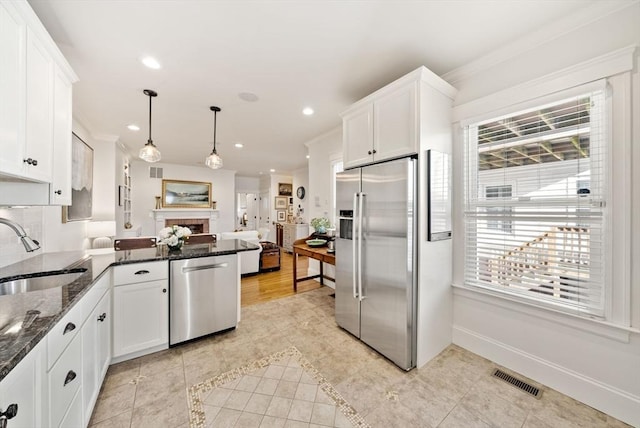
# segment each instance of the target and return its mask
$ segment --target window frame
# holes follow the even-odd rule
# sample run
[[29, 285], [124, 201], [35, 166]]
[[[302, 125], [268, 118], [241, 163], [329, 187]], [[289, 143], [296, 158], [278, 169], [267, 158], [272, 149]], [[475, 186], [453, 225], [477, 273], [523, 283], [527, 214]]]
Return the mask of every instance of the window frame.
[[[470, 206], [478, 208], [484, 205], [478, 198], [478, 191], [482, 191], [483, 199], [488, 199], [486, 191], [491, 187], [502, 187], [511, 184], [512, 195], [518, 195], [514, 192], [515, 184], [507, 180], [497, 185], [480, 185], [479, 179], [480, 164], [471, 154], [472, 148], [479, 155], [478, 144], [470, 145], [470, 141], [479, 139], [477, 128], [479, 124], [505, 117], [513, 117], [524, 111], [540, 109], [548, 103], [554, 103], [583, 94], [598, 91], [598, 86], [604, 87], [604, 80], [589, 85], [555, 93], [549, 96], [531, 100], [502, 109], [499, 114], [486, 114], [480, 119], [467, 120], [463, 123], [464, 157], [463, 166], [465, 171], [463, 204], [466, 211]], [[601, 261], [604, 268], [604, 281], [601, 285], [602, 301], [600, 309], [586, 311], [578, 305], [565, 305], [557, 296], [552, 299], [536, 298], [533, 294], [526, 291], [519, 294], [496, 286], [482, 286], [482, 271], [491, 271], [482, 267], [476, 268], [479, 276], [471, 283], [467, 283], [467, 267], [465, 267], [464, 283], [466, 288], [473, 289], [484, 288], [491, 294], [573, 315], [591, 318], [610, 319], [610, 303], [609, 298], [611, 294], [608, 272], [610, 265], [607, 256], [603, 256]], [[474, 242], [478, 242], [477, 237], [478, 226], [466, 226], [469, 218], [478, 222], [482, 221], [476, 216], [465, 212], [462, 217], [464, 226], [464, 265], [468, 265], [467, 254], [475, 254], [475, 260], [482, 263], [478, 247], [468, 241], [470, 234], [475, 236]], [[603, 186], [611, 186], [609, 178], [610, 172], [609, 159], [606, 155], [602, 160], [604, 171], [601, 175], [590, 176], [590, 187], [595, 183], [600, 187], [599, 198], [605, 198], [607, 193], [602, 191]], [[606, 92], [601, 89], [605, 94], [601, 101], [603, 109], [600, 120], [597, 125], [609, 130], [608, 123], [611, 119], [611, 109], [607, 109], [608, 99]], [[603, 240], [609, 242], [610, 219], [604, 209], [602, 226]], [[602, 145], [606, 151], [612, 144], [610, 133], [605, 132], [598, 144]], [[512, 198], [506, 205], [518, 207], [517, 198]], [[568, 196], [567, 208], [571, 207], [572, 197]], [[610, 245], [603, 243], [602, 252]], [[497, 229], [488, 227], [488, 219], [486, 229]], [[584, 195], [590, 199], [592, 195]], [[596, 126], [596, 132], [601, 131]]]

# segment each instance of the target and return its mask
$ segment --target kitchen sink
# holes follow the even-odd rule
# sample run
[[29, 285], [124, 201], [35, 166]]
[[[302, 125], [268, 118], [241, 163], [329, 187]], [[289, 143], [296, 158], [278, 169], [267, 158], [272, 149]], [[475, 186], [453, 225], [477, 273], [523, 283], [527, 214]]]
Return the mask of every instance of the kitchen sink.
[[10, 281], [0, 283], [0, 296], [17, 294], [43, 290], [63, 286], [71, 283], [76, 280], [85, 273], [87, 269], [83, 268], [73, 269], [73, 272], [58, 272], [43, 276], [25, 278], [21, 278]]

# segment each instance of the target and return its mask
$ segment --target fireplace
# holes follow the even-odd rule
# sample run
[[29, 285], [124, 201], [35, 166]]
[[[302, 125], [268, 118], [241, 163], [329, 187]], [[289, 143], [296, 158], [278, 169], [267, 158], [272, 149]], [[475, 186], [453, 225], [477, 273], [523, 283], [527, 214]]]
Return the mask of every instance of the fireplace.
[[158, 235], [161, 229], [175, 224], [189, 228], [194, 233], [203, 233], [214, 234], [218, 233], [217, 223], [219, 216], [219, 211], [210, 209], [157, 209], [152, 211], [155, 222], [155, 234]]
[[174, 218], [170, 219], [165, 219], [165, 227], [176, 225], [189, 228], [193, 234], [200, 233], [209, 233], [209, 219], [207, 218], [194, 219], [182, 218]]

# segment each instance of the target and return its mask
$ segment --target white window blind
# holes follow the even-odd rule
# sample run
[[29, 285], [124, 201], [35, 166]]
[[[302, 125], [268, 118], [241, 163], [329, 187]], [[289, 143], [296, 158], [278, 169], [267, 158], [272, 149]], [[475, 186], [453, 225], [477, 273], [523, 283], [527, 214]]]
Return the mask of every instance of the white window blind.
[[606, 146], [604, 124], [604, 90], [598, 90], [466, 126], [465, 187], [465, 284], [488, 289], [561, 309], [597, 317], [604, 316], [604, 223]]

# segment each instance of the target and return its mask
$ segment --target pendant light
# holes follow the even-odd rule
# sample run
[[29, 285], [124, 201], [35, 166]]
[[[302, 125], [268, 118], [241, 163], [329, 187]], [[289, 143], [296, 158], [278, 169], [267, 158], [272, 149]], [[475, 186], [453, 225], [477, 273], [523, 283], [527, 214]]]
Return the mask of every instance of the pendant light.
[[139, 151], [139, 158], [147, 162], [151, 163], [160, 161], [161, 157], [161, 153], [160, 152], [153, 143], [151, 135], [151, 125], [152, 111], [151, 106], [152, 102], [152, 98], [158, 95], [155, 91], [146, 89], [143, 91], [145, 95], [149, 96], [149, 137], [148, 141], [143, 148]]
[[217, 112], [221, 111], [220, 107], [212, 106], [211, 105], [210, 110], [214, 112], [214, 136], [213, 149], [210, 155], [206, 158], [205, 163], [209, 168], [213, 169], [217, 169], [222, 168], [223, 164], [221, 157], [217, 154], [216, 147], [216, 120]]

